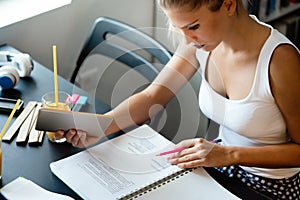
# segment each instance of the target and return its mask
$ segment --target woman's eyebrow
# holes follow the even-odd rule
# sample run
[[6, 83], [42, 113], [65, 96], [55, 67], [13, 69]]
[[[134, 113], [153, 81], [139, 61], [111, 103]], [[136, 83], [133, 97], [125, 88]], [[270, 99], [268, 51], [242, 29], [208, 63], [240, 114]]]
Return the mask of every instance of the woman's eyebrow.
[[183, 29], [187, 28], [198, 21], [199, 19], [196, 20], [188, 24], [178, 28]]

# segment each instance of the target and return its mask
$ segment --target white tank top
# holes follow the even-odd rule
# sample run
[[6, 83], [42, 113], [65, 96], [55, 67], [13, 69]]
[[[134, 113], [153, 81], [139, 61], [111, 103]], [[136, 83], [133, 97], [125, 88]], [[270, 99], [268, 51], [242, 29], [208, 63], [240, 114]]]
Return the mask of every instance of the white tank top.
[[[270, 59], [275, 48], [279, 45], [285, 43], [293, 45], [285, 36], [269, 26], [271, 29], [271, 33], [262, 48], [259, 56], [253, 84], [248, 96], [240, 100], [232, 100], [225, 98], [219, 94], [210, 86], [205, 77], [205, 70], [207, 63], [209, 53], [198, 49], [196, 55], [201, 67], [202, 73], [202, 81], [199, 94], [199, 105], [202, 111], [207, 117], [220, 124], [219, 136], [222, 140], [222, 145], [239, 146], [260, 146], [284, 143], [288, 142], [289, 138], [286, 129], [286, 125], [282, 115], [272, 95], [269, 83], [269, 65]], [[285, 178], [290, 177], [300, 171], [300, 168], [282, 168], [272, 169], [240, 166], [244, 169], [254, 174], [270, 178]]]

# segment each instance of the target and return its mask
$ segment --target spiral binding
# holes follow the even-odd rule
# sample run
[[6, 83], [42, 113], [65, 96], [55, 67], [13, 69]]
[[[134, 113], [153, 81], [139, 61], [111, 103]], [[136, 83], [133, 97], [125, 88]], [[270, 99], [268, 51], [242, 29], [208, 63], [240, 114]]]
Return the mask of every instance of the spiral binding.
[[195, 170], [197, 168], [192, 168], [190, 169], [184, 169], [176, 172], [161, 179], [150, 184], [146, 186], [131, 192], [131, 193], [118, 198], [116, 199], [121, 200], [133, 200], [160, 187], [169, 183], [191, 172]]

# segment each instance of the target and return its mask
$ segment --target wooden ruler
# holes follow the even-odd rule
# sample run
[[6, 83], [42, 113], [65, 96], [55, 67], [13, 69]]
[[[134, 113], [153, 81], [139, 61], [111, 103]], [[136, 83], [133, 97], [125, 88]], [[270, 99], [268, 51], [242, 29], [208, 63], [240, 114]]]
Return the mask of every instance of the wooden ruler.
[[34, 143], [41, 143], [43, 138], [44, 133], [42, 132], [44, 131], [39, 131], [35, 129], [36, 124], [37, 120], [38, 114], [39, 111], [42, 106], [42, 105], [43, 104], [39, 103], [36, 108], [34, 114], [32, 122], [32, 125], [29, 131], [29, 137], [28, 142], [29, 144]]
[[42, 105], [41, 103], [37, 103], [36, 107], [35, 107], [27, 117], [21, 126], [19, 131], [18, 134], [16, 141], [18, 143], [22, 143], [26, 142], [27, 139], [29, 134], [34, 126], [33, 126], [38, 114], [38, 112]]

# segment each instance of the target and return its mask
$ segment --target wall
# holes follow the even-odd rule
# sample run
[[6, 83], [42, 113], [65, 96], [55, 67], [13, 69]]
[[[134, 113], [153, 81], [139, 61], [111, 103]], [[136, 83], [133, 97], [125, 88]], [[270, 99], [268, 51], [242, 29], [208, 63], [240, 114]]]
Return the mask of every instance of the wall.
[[148, 27], [153, 25], [153, 0], [73, 0], [71, 4], [66, 6], [8, 26], [0, 28], [0, 44], [9, 44], [24, 52], [28, 52], [36, 60], [47, 67], [52, 69], [52, 45], [57, 45], [58, 73], [69, 80], [72, 70], [75, 65], [77, 57], [92, 24], [95, 19], [100, 16], [109, 16], [124, 21], [137, 27]]

